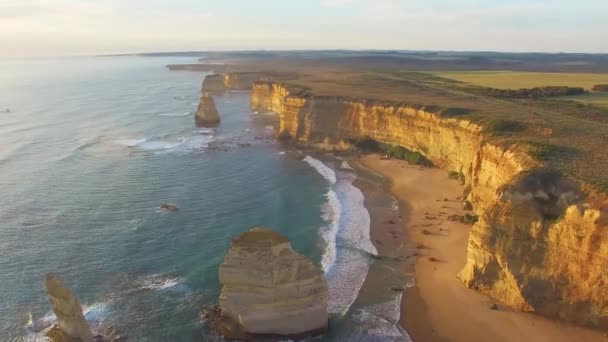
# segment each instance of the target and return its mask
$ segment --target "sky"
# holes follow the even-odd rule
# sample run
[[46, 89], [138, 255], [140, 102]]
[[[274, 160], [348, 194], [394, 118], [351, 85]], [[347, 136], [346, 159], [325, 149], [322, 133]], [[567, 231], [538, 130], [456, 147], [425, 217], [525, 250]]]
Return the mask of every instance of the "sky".
[[247, 50], [334, 49], [445, 50], [569, 52], [608, 52], [608, 0], [297, 0], [5, 0], [0, 0], [0, 56], [50, 56], [163, 51], [212, 50]]

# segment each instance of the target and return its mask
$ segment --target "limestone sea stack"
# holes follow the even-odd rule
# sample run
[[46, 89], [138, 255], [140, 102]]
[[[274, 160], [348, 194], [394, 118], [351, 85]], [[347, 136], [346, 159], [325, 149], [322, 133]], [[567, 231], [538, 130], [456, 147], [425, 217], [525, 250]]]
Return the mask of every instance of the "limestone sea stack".
[[328, 294], [327, 283], [323, 272], [313, 264], [311, 260], [293, 250], [287, 238], [265, 227], [256, 227], [232, 240], [230, 249], [219, 269], [219, 278], [222, 288], [219, 305], [224, 326], [233, 328], [221, 332], [227, 338], [248, 338], [254, 336], [275, 337], [279, 338], [292, 337], [301, 337], [324, 332], [327, 328], [328, 320], [327, 304]]
[[46, 334], [53, 342], [90, 342], [94, 340], [90, 329], [86, 321], [80, 304], [69, 289], [65, 286], [56, 274], [48, 274], [45, 279], [45, 287], [51, 299], [53, 306], [53, 310], [57, 318], [58, 324], [48, 331]]
[[196, 113], [195, 118], [197, 125], [205, 127], [212, 127], [217, 126], [220, 122], [220, 118], [214, 101], [212, 96], [208, 93], [204, 92], [201, 97], [199, 105]]

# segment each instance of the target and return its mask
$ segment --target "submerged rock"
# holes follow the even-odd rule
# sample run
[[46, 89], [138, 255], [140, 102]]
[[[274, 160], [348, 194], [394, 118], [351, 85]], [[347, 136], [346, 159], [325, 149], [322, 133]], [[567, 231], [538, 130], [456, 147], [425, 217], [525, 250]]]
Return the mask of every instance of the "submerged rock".
[[212, 127], [217, 126], [220, 122], [220, 118], [214, 101], [212, 96], [207, 92], [202, 94], [198, 108], [196, 113], [195, 118], [197, 125], [205, 127]]
[[256, 227], [234, 239], [228, 253], [220, 267], [219, 276], [222, 289], [219, 304], [221, 312], [222, 323], [215, 326], [224, 337], [240, 339], [258, 335], [278, 338], [297, 337], [321, 333], [327, 329], [328, 319], [327, 305], [328, 293], [327, 283], [322, 271], [313, 264], [311, 260], [293, 250], [287, 238], [267, 228]]
[[166, 211], [175, 212], [179, 211], [179, 209], [176, 205], [168, 203], [169, 204], [164, 204], [160, 205], [160, 209]]
[[55, 342], [89, 342], [93, 341], [93, 336], [83, 314], [81, 305], [68, 288], [64, 285], [56, 274], [48, 274], [45, 279], [45, 287], [50, 297], [53, 304], [53, 310], [57, 318], [58, 324], [49, 330], [46, 334], [48, 338]]

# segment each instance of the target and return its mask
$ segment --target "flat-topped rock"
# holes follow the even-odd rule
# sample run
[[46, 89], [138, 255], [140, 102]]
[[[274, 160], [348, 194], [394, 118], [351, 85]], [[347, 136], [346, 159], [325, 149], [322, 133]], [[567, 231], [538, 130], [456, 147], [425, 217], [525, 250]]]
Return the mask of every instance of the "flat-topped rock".
[[220, 267], [219, 274], [222, 290], [219, 302], [222, 317], [226, 322], [225, 327], [230, 327], [228, 332], [225, 328], [221, 333], [230, 338], [242, 338], [253, 335], [284, 337], [293, 337], [319, 333], [326, 330], [328, 321], [327, 304], [328, 293], [326, 280], [322, 271], [313, 264], [311, 260], [293, 250], [287, 238], [265, 227], [256, 227], [234, 239], [228, 253]]
[[55, 342], [89, 342], [93, 341], [93, 336], [83, 314], [81, 305], [71, 292], [62, 282], [57, 274], [48, 274], [45, 278], [45, 287], [51, 299], [53, 306], [53, 310], [57, 318], [58, 324], [49, 331], [46, 336]]

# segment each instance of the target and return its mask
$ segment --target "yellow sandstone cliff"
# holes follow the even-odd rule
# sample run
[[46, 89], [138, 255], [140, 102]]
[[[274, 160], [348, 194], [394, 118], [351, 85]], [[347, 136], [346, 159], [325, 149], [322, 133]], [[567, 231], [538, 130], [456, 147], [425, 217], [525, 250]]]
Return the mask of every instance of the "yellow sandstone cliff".
[[524, 149], [518, 146], [503, 147], [485, 142], [481, 126], [465, 120], [440, 116], [439, 109], [387, 102], [335, 97], [317, 97], [303, 90], [291, 88], [275, 82], [260, 81], [253, 83], [251, 109], [256, 112], [270, 111], [279, 114], [278, 136], [302, 143], [337, 148], [348, 148], [348, 141], [358, 137], [368, 137], [379, 142], [401, 146], [421, 153], [439, 167], [464, 174], [467, 199], [473, 203], [481, 220], [473, 227], [469, 243], [467, 263], [459, 276], [466, 285], [489, 294], [517, 309], [531, 311], [587, 325], [604, 326], [608, 324], [608, 272], [604, 271], [608, 256], [608, 230], [606, 198], [580, 189], [580, 184], [553, 172], [543, 170], [542, 165], [526, 154]]

